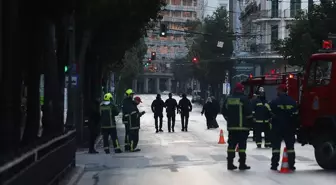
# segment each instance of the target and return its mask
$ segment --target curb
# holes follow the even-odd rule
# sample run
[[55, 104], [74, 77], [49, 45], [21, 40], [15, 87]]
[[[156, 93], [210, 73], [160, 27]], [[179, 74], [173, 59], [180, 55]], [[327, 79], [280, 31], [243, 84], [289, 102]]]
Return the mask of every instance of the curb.
[[65, 184], [66, 185], [76, 185], [79, 181], [83, 175], [85, 171], [85, 166], [83, 165], [76, 165], [76, 166], [73, 173], [69, 179]]

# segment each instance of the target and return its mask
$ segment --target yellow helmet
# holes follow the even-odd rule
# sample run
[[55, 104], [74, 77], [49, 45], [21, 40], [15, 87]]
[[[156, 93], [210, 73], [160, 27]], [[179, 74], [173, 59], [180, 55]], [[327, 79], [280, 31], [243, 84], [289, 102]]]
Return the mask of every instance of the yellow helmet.
[[113, 97], [111, 93], [106, 93], [104, 96], [104, 101], [108, 101], [112, 100]]
[[134, 94], [134, 93], [132, 89], [127, 89], [125, 93], [126, 93], [127, 97], [128, 96], [132, 94]]

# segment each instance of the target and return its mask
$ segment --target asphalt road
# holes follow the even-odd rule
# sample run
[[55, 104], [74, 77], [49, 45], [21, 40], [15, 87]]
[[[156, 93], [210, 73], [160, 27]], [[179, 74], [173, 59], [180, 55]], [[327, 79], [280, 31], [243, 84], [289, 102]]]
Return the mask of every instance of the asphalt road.
[[[210, 130], [206, 130], [205, 119], [200, 113], [201, 110], [199, 106], [194, 106], [193, 112], [190, 117], [189, 132], [181, 132], [180, 120], [178, 115], [175, 133], [167, 133], [166, 118], [164, 120], [164, 132], [155, 134], [153, 115], [150, 110], [149, 106], [156, 95], [141, 95], [144, 103], [140, 105], [140, 110], [145, 110], [147, 113], [143, 116], [140, 134], [140, 143], [139, 147], [143, 151], [136, 153], [104, 154], [102, 148], [98, 146], [99, 154], [91, 155], [86, 152], [77, 152], [77, 164], [85, 166], [85, 172], [77, 184], [82, 185], [174, 185], [221, 185], [225, 184], [234, 185], [255, 185], [259, 184], [270, 185], [277, 185], [281, 184], [292, 185], [298, 184], [313, 185], [321, 185], [319, 184], [331, 185], [336, 183], [336, 174], [324, 171], [315, 163], [312, 147], [296, 145], [296, 163], [297, 171], [290, 174], [282, 174], [269, 170], [270, 167], [271, 149], [257, 149], [254, 142], [249, 141], [247, 152], [248, 158], [247, 163], [253, 168], [249, 171], [244, 172], [236, 171], [227, 171], [226, 166], [226, 156], [227, 144], [221, 145], [217, 144], [219, 137], [219, 132], [222, 128], [225, 132], [225, 121], [220, 115], [217, 119], [220, 125], [219, 129]], [[123, 131], [122, 124], [120, 124], [119, 134], [120, 142], [123, 143]], [[163, 95], [163, 99], [168, 98]]]

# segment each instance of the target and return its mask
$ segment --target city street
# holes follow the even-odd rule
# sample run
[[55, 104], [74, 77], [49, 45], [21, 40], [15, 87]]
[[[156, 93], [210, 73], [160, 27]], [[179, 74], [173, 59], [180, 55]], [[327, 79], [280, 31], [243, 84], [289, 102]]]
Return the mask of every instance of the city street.
[[[164, 132], [155, 134], [153, 114], [150, 109], [151, 102], [155, 99], [155, 95], [139, 95], [142, 99], [143, 103], [139, 107], [140, 111], [144, 110], [147, 113], [141, 118], [140, 143], [141, 152], [136, 153], [106, 154], [102, 151], [101, 143], [98, 143], [98, 148], [99, 154], [93, 155], [87, 154], [87, 151], [77, 152], [77, 165], [81, 165], [85, 167], [84, 173], [78, 182], [79, 185], [179, 185], [221, 185], [225, 184], [234, 185], [253, 185], [257, 184], [272, 185], [284, 184], [289, 185], [301, 184], [310, 185], [324, 184], [327, 185], [336, 184], [336, 174], [324, 171], [315, 163], [313, 148], [309, 146], [296, 145], [296, 162], [297, 172], [290, 174], [283, 174], [274, 172], [270, 170], [271, 149], [257, 149], [255, 144], [250, 137], [247, 152], [248, 158], [247, 163], [253, 168], [249, 171], [244, 172], [238, 171], [228, 171], [226, 168], [226, 156], [227, 144], [217, 144], [218, 142], [220, 129], [224, 129], [225, 140], [227, 140], [227, 134], [223, 117], [220, 114], [217, 119], [220, 125], [219, 129], [207, 130], [205, 123], [205, 117], [201, 115], [201, 107], [195, 104], [190, 117], [189, 128], [189, 132], [181, 132], [181, 128], [179, 114], [177, 117], [175, 133], [168, 133], [166, 116], [164, 119]], [[118, 135], [121, 143], [123, 144], [124, 130], [119, 117], [119, 127], [120, 127]], [[162, 95], [163, 100], [169, 97], [166, 95]], [[236, 157], [236, 165], [238, 165], [238, 158]], [[179, 101], [180, 97], [174, 97]]]

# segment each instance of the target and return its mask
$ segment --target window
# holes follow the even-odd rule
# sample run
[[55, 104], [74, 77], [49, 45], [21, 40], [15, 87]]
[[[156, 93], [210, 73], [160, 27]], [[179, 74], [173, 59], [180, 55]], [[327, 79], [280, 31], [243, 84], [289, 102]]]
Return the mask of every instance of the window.
[[300, 10], [301, 12], [301, 0], [291, 0], [290, 3], [290, 17], [294, 18], [298, 13]]
[[271, 16], [272, 18], [276, 18], [280, 16], [278, 16], [279, 12], [278, 14], [279, 10], [278, 12], [279, 7], [279, 3], [278, 0], [272, 0], [271, 5]]
[[172, 16], [175, 17], [181, 17], [181, 11], [172, 11]]
[[183, 0], [182, 3], [183, 1], [183, 6], [192, 6], [192, 0]]
[[174, 5], [181, 5], [181, 0], [171, 0], [171, 4]]
[[271, 48], [273, 51], [273, 43], [272, 45], [273, 42], [278, 40], [279, 28], [279, 26], [277, 25], [272, 25], [271, 28]]
[[192, 17], [192, 13], [190, 12], [183, 12], [183, 17]]
[[331, 79], [332, 61], [326, 61], [322, 60], [324, 61], [312, 61], [312, 62], [309, 73], [308, 82], [308, 86], [320, 86], [327, 85], [330, 83]]

